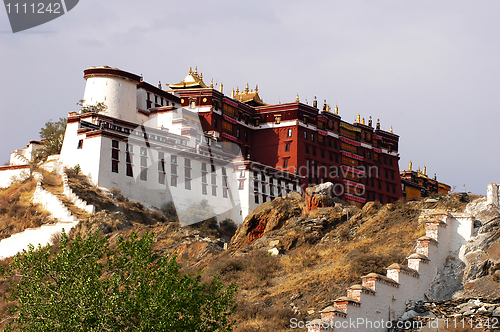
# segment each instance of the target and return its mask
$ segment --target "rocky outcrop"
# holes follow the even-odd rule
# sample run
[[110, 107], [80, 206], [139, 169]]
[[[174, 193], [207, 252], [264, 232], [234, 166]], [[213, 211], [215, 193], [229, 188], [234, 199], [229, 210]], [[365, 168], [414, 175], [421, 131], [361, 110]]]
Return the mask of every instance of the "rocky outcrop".
[[231, 241], [230, 247], [234, 249], [240, 249], [252, 243], [261, 237], [266, 233], [280, 228], [284, 226], [288, 220], [296, 216], [300, 216], [304, 205], [304, 200], [297, 192], [293, 192], [282, 198], [277, 198], [270, 202], [263, 203], [259, 206], [246, 217], [243, 223], [238, 229]]
[[454, 296], [455, 299], [478, 297], [491, 299], [500, 298], [500, 214], [498, 210], [491, 205], [485, 204], [486, 200], [482, 199], [473, 202], [468, 205], [466, 210], [475, 216], [478, 223], [479, 228], [475, 237], [463, 247], [460, 253], [460, 257], [464, 264], [459, 275], [461, 279], [464, 289], [458, 292]]
[[334, 206], [337, 204], [347, 206], [348, 204], [338, 198], [333, 194], [333, 190], [334, 186], [331, 182], [326, 182], [312, 187], [306, 188], [305, 193], [305, 207], [303, 211], [304, 216], [308, 215], [312, 211], [321, 208]]

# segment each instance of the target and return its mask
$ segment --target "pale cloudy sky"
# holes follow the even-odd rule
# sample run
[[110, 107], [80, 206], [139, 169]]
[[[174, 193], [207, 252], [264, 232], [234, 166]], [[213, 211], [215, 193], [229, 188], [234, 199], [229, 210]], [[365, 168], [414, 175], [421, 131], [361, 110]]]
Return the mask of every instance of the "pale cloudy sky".
[[22, 147], [33, 139], [38, 139], [39, 128], [48, 120], [66, 116], [83, 96], [84, 85], [83, 70], [90, 66], [107, 65], [142, 75], [151, 84], [178, 82], [185, 77], [190, 66], [197, 66], [207, 82], [223, 83], [228, 95], [231, 88], [259, 85], [260, 93], [266, 103], [292, 102], [298, 92], [302, 101], [317, 99], [338, 106], [343, 119], [352, 123], [358, 113], [363, 117], [380, 118], [383, 129], [389, 130], [391, 124], [400, 138], [400, 169], [407, 169], [409, 160], [413, 161], [414, 168], [426, 166], [430, 174], [462, 191], [485, 194], [487, 183], [499, 182], [500, 155], [496, 146], [497, 130], [500, 123], [499, 63], [500, 55], [500, 1], [367, 1], [303, 1], [285, 0], [223, 1], [183, 1], [81, 0], [75, 8], [60, 18], [41, 26], [15, 34], [11, 32], [6, 11], [0, 7], [0, 164], [8, 160], [10, 151]]

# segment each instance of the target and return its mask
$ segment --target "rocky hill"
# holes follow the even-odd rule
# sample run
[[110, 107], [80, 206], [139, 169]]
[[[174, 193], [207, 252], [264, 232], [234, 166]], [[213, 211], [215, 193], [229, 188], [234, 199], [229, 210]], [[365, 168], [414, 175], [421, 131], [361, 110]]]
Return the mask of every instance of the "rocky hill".
[[[456, 212], [467, 211], [477, 216], [478, 236], [463, 252], [466, 266], [452, 266], [460, 282], [454, 284], [453, 294], [456, 301], [466, 302], [470, 299], [494, 300], [499, 297], [499, 231], [500, 213], [486, 208], [483, 198], [466, 205], [475, 198], [464, 193], [411, 202], [400, 201], [387, 205], [371, 202], [359, 209], [332, 198], [321, 188], [308, 190], [305, 197], [293, 193], [263, 204], [250, 214], [237, 230], [228, 222], [220, 225], [211, 220], [189, 227], [180, 227], [171, 205], [161, 210], [150, 210], [139, 204], [129, 201], [116, 190], [106, 191], [93, 187], [80, 175], [69, 173], [69, 185], [77, 195], [96, 207], [95, 214], [83, 217], [69, 235], [85, 237], [89, 232], [99, 231], [112, 245], [121, 236], [127, 237], [134, 230], [140, 234], [153, 231], [156, 235], [154, 250], [165, 255], [177, 254], [185, 272], [202, 274], [203, 278], [221, 277], [224, 283], [236, 283], [239, 287], [237, 298], [238, 308], [236, 314], [237, 323], [235, 331], [288, 331], [291, 318], [310, 320], [318, 317], [318, 312], [329, 305], [337, 298], [345, 295], [346, 287], [359, 282], [360, 277], [369, 273], [385, 274], [387, 267], [395, 262], [403, 264], [415, 244], [415, 240], [425, 233], [424, 226], [419, 224], [419, 216], [423, 209], [440, 209]], [[10, 209], [0, 209], [0, 220], [15, 210], [22, 193], [11, 188], [0, 192], [0, 198], [12, 205]], [[7, 236], [20, 230], [12, 226], [0, 229], [0, 234]], [[2, 303], [0, 315], [6, 316], [6, 306]], [[448, 312], [444, 304], [440, 302], [441, 312]], [[32, 187], [27, 179], [21, 186]], [[4, 281], [0, 281], [0, 287], [5, 287]], [[450, 308], [459, 304], [450, 302]]]

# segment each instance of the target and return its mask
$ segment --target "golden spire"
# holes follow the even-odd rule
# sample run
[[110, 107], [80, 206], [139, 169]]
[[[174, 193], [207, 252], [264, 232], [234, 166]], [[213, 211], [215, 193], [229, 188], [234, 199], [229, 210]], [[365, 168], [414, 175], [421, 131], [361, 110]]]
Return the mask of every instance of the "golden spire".
[[159, 81], [158, 88], [161, 89], [162, 88], [161, 83], [161, 81]]
[[409, 165], [409, 171], [413, 170], [412, 169], [412, 163], [410, 160]]
[[234, 98], [235, 94], [235, 92], [234, 87], [231, 91], [231, 98]]
[[211, 80], [210, 88], [214, 89], [213, 88], [214, 86], [213, 83], [213, 77]]
[[391, 125], [390, 132], [391, 133], [393, 133], [393, 129]]
[[362, 122], [361, 122], [364, 126], [365, 124], [365, 118], [362, 118]]
[[326, 107], [326, 112], [330, 112], [330, 107], [328, 104]]
[[258, 90], [258, 85], [256, 85], [255, 91], [257, 94]]
[[357, 114], [356, 123], [360, 123], [360, 114], [359, 113]]
[[193, 74], [192, 73], [192, 67], [190, 67], [189, 70], [189, 75]]
[[426, 175], [426, 166], [424, 166], [423, 169], [423, 175]]
[[223, 83], [221, 82], [219, 89], [220, 92], [223, 93]]
[[203, 75], [204, 74], [200, 73], [200, 79], [203, 79]]
[[198, 75], [197, 72], [197, 65], [195, 68], [194, 75], [198, 76], [196, 75]]
[[299, 102], [299, 95], [297, 92], [296, 100], [294, 101]]
[[249, 92], [249, 86], [248, 81], [245, 89], [245, 93], [248, 94]]
[[338, 115], [338, 105], [336, 105], [335, 108], [335, 114]]
[[236, 91], [236, 95], [240, 94], [239, 93], [239, 87], [237, 87]]

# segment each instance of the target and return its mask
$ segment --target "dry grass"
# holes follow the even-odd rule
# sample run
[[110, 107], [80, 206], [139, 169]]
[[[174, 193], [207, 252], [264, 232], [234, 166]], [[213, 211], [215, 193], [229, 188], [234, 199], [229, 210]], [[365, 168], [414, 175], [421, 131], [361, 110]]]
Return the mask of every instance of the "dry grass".
[[22, 182], [16, 183], [6, 189], [0, 189], [0, 240], [6, 238], [15, 233], [21, 232], [27, 228], [38, 227], [45, 223], [49, 223], [54, 221], [50, 218], [50, 214], [37, 205], [34, 205], [31, 201], [34, 192], [36, 188], [36, 184], [34, 180], [30, 178]]

